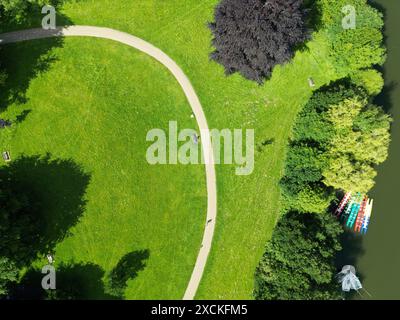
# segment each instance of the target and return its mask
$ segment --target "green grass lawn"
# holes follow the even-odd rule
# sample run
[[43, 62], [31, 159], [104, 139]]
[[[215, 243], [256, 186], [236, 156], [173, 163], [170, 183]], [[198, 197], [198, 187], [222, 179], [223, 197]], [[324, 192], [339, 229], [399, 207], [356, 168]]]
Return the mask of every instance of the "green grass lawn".
[[[72, 234], [56, 247], [56, 262], [93, 263], [106, 272], [114, 268], [120, 259], [129, 252], [148, 250], [149, 254], [145, 267], [134, 280], [130, 281], [126, 294], [127, 298], [135, 299], [158, 298], [181, 298], [189, 280], [201, 240], [206, 210], [206, 195], [204, 170], [202, 166], [152, 166], [147, 164], [145, 156], [148, 145], [145, 134], [152, 128], [168, 128], [168, 120], [177, 120], [183, 127], [196, 128], [196, 121], [190, 118], [191, 110], [179, 85], [163, 66], [136, 50], [105, 40], [76, 38], [65, 40], [64, 47], [49, 50], [45, 56], [53, 60], [47, 71], [38, 73], [29, 84], [24, 103], [16, 102], [9, 107], [6, 117], [14, 118], [25, 110], [31, 110], [24, 121], [8, 135], [2, 134], [2, 148], [10, 151], [14, 160], [23, 155], [27, 158], [50, 153], [52, 159], [71, 159], [91, 178], [83, 198], [88, 202], [79, 223], [71, 229]], [[2, 52], [11, 76], [10, 83], [24, 83], [30, 55], [45, 51], [51, 40], [41, 40], [5, 47]], [[57, 215], [62, 206], [69, 205], [61, 199], [55, 200], [49, 197], [46, 201], [47, 215]], [[75, 188], [65, 174], [56, 174], [50, 184], [65, 184], [65, 189]], [[45, 179], [45, 175], [34, 179]], [[43, 266], [44, 260], [37, 264]]]
[[[63, 19], [73, 24], [104, 26], [127, 32], [143, 38], [160, 48], [176, 61], [190, 78], [204, 107], [210, 128], [255, 128], [256, 144], [271, 138], [275, 142], [256, 154], [254, 173], [249, 176], [235, 176], [235, 166], [217, 166], [218, 190], [218, 219], [213, 246], [197, 298], [216, 299], [252, 299], [254, 272], [278, 217], [280, 196], [278, 183], [282, 174], [287, 142], [296, 114], [307, 101], [312, 92], [307, 80], [311, 75], [319, 86], [337, 78], [326, 56], [322, 39], [318, 34], [304, 52], [299, 52], [290, 64], [275, 69], [272, 79], [262, 86], [244, 79], [238, 75], [226, 77], [222, 67], [209, 60], [211, 34], [206, 23], [211, 21], [216, 0], [125, 1], [89, 0], [67, 3], [62, 10]], [[101, 184], [90, 186], [87, 197], [92, 197], [83, 221], [74, 232], [75, 236], [60, 245], [59, 250], [69, 256], [78, 256], [97, 263], [104, 260], [104, 268], [110, 268], [115, 261], [109, 258], [106, 246], [121, 247], [118, 257], [125, 251], [129, 251], [126, 237], [139, 248], [146, 248], [146, 240], [165, 249], [171, 255], [156, 261], [157, 250], [150, 248], [149, 265], [129, 287], [128, 297], [162, 297], [177, 298], [182, 295], [197, 248], [203, 222], [201, 213], [205, 203], [203, 177], [203, 168], [164, 167], [150, 168], [140, 174], [132, 187], [145, 193], [147, 200], [149, 187], [168, 189], [170, 193], [155, 195], [151, 207], [154, 212], [150, 215], [146, 207], [135, 204], [135, 210], [142, 218], [140, 225], [134, 215], [127, 216], [123, 228], [104, 223], [98, 236], [85, 236], [87, 228], [100, 228], [99, 212], [110, 212], [108, 219], [115, 220], [115, 211], [123, 209], [107, 197], [107, 189]], [[81, 133], [87, 132], [88, 137], [104, 130], [104, 123], [95, 121], [106, 110], [125, 125], [114, 127], [119, 132], [128, 126], [125, 121], [136, 114], [129, 99], [132, 93], [121, 96], [117, 103], [104, 94], [86, 94], [78, 100], [96, 99], [96, 113], [81, 105], [73, 95], [84, 93], [73, 89], [80, 85], [81, 78], [89, 88], [100, 81], [105, 92], [124, 91], [123, 86], [129, 84], [129, 91], [139, 92], [143, 82], [132, 81], [132, 77], [146, 77], [146, 93], [160, 95], [158, 82], [169, 77], [160, 78], [161, 71], [151, 69], [157, 76], [148, 75], [149, 59], [144, 70], [136, 60], [140, 57], [131, 50], [103, 41], [96, 42], [102, 49], [85, 64], [86, 55], [79, 53], [93, 49], [90, 40], [67, 40], [64, 48], [56, 51], [63, 58], [53, 64], [50, 72], [42, 75], [30, 85], [29, 90], [43, 109], [46, 96], [54, 97], [56, 105], [63, 105], [64, 98], [70, 102], [73, 113], [65, 112], [60, 117], [76, 118], [95, 122], [96, 132], [88, 132], [88, 126], [77, 125], [74, 138], [69, 138], [76, 142], [75, 151], [65, 149], [66, 131], [60, 131], [58, 136], [46, 139], [46, 144], [52, 144], [58, 156], [76, 156], [79, 163], [93, 162], [94, 167], [103, 155], [96, 157], [87, 153], [102, 144], [97, 141], [81, 142]], [[177, 87], [175, 95], [163, 95], [175, 112], [167, 113], [168, 107], [150, 113], [140, 95], [134, 98], [141, 104], [139, 120], [149, 125], [156, 123], [161, 126], [170, 118], [185, 122], [186, 113], [177, 110], [188, 110]], [[63, 93], [64, 88], [52, 86], [49, 93], [38, 94], [41, 77], [61, 79], [76, 74], [80, 76], [71, 78], [70, 97]], [[165, 243], [160, 243], [161, 235], [172, 235], [169, 225], [179, 228], [185, 222], [184, 231], [176, 235], [188, 240], [180, 251], [172, 247], [164, 248]], [[16, 152], [37, 152], [31, 138], [14, 141]], [[175, 216], [163, 216], [163, 224], [158, 225], [158, 216], [166, 205], [163, 201], [168, 198], [176, 207]], [[109, 61], [112, 50], [126, 52], [126, 65], [122, 68]], [[99, 255], [85, 256], [77, 239], [83, 239]], [[115, 168], [111, 159], [103, 163], [109, 170], [100, 170], [99, 175], [114, 174]], [[130, 190], [117, 183], [114, 196], [123, 198], [121, 193], [129, 197]], [[109, 66], [112, 79], [94, 76], [105, 66]], [[188, 175], [194, 175], [191, 192], [181, 185]], [[124, 158], [128, 174], [136, 175], [131, 159]], [[139, 130], [132, 129], [137, 134], [129, 135], [137, 145], [143, 145]], [[159, 177], [173, 177], [180, 181], [166, 180], [161, 183]], [[100, 237], [114, 229], [119, 230], [110, 237]], [[108, 148], [117, 151], [115, 137]], [[136, 162], [143, 161], [144, 154], [132, 152], [138, 157]], [[48, 121], [35, 125], [41, 128], [52, 125]], [[152, 172], [157, 177], [151, 184], [148, 177]], [[158, 237], [149, 239], [156, 226]], [[192, 197], [190, 207], [183, 205]], [[124, 79], [123, 84], [116, 84], [117, 79]], [[163, 294], [156, 292], [165, 287]], [[126, 152], [125, 142], [121, 152]], [[190, 208], [194, 213], [188, 218]], [[31, 123], [36, 116], [32, 112]], [[145, 100], [150, 104], [154, 98]], [[22, 137], [23, 127], [18, 135]], [[66, 63], [75, 59], [76, 63]], [[79, 68], [88, 68], [84, 72]], [[180, 260], [175, 256], [179, 252]], [[140, 129], [147, 128], [142, 124]]]

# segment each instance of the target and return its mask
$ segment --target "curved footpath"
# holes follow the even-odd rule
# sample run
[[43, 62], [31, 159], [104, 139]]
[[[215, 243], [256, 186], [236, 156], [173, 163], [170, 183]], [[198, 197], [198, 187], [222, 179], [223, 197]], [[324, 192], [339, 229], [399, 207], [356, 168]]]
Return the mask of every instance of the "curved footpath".
[[207, 217], [202, 242], [192, 274], [183, 299], [190, 300], [194, 298], [205, 268], [208, 255], [210, 251], [215, 227], [217, 210], [216, 204], [217, 200], [216, 195], [216, 179], [213, 155], [208, 125], [200, 102], [190, 81], [178, 65], [167, 55], [162, 51], [149, 43], [141, 39], [126, 33], [107, 28], [86, 26], [70, 26], [68, 27], [61, 27], [54, 30], [32, 29], [0, 34], [0, 44], [12, 43], [36, 39], [65, 36], [86, 36], [113, 40], [127, 45], [137, 49], [147, 54], [155, 59], [165, 66], [174, 76], [182, 88], [185, 94], [195, 116], [201, 133], [201, 142], [205, 157], [209, 161], [205, 161], [207, 188]]

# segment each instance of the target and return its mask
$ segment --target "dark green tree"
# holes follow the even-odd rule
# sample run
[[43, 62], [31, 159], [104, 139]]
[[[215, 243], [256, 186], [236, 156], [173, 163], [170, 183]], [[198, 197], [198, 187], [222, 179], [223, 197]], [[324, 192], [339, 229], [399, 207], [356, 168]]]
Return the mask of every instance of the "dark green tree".
[[83, 197], [90, 178], [91, 177], [82, 171], [81, 167], [71, 160], [51, 159], [51, 155], [47, 154], [46, 156], [20, 157], [14, 160], [7, 166], [0, 168], [0, 255], [12, 259], [19, 267], [26, 266], [40, 255], [44, 255], [53, 250], [56, 244], [64, 239], [70, 228], [76, 224], [84, 211], [86, 202]]
[[8, 287], [10, 283], [17, 281], [19, 271], [14, 262], [6, 257], [0, 257], [0, 298], [4, 295], [8, 295]]
[[342, 233], [342, 228], [335, 218], [329, 215], [302, 214], [295, 212], [289, 212], [281, 218], [275, 229], [271, 240], [268, 244], [264, 255], [255, 273], [255, 284], [254, 297], [259, 300], [296, 299], [340, 299], [340, 286], [334, 282], [335, 273], [334, 260], [335, 255], [341, 248], [338, 236]]
[[40, 222], [36, 216], [32, 214], [35, 210], [36, 205], [29, 198], [26, 193], [17, 192], [12, 186], [13, 182], [11, 176], [0, 174], [0, 240], [0, 255], [18, 261], [21, 266], [32, 258], [30, 253], [20, 248], [31, 248], [32, 244], [39, 240], [39, 236]]
[[372, 188], [376, 174], [375, 166], [381, 163], [387, 158], [390, 139], [390, 126], [391, 118], [384, 112], [382, 108], [371, 104], [364, 89], [356, 87], [347, 79], [330, 85], [315, 92], [298, 117], [293, 130], [293, 136], [289, 149], [286, 161], [285, 174], [281, 182], [284, 198], [285, 208], [303, 212], [324, 212], [323, 204], [327, 208], [335, 190], [367, 192]]
[[282, 180], [282, 183], [286, 192], [293, 194], [297, 193], [307, 185], [322, 180], [322, 172], [325, 166], [325, 164], [322, 152], [316, 148], [310, 147], [306, 145], [292, 145], [288, 152], [286, 166], [286, 174]]

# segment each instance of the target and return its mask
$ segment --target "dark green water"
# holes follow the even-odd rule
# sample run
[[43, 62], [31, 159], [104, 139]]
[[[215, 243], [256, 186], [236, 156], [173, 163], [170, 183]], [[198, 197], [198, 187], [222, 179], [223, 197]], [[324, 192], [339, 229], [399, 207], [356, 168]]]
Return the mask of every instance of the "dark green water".
[[[388, 160], [378, 168], [378, 174], [375, 187], [370, 194], [374, 201], [374, 206], [369, 230], [367, 235], [361, 237], [352, 235], [347, 240], [344, 255], [341, 259], [341, 263], [352, 263], [360, 274], [363, 285], [372, 296], [372, 299], [400, 299], [400, 172], [399, 168], [400, 162], [400, 0], [374, 0], [370, 3], [385, 13], [385, 27], [386, 45], [388, 49], [388, 58], [384, 67], [385, 87], [383, 92], [378, 98], [376, 103], [383, 106], [394, 118], [392, 129], [392, 139]], [[357, 294], [354, 298], [360, 298]], [[366, 294], [364, 298], [369, 298]]]

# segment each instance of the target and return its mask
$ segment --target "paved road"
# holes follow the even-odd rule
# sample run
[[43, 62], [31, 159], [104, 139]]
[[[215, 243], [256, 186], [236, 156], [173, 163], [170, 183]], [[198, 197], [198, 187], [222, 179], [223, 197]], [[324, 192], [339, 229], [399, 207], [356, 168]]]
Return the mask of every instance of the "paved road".
[[87, 26], [71, 26], [52, 30], [32, 29], [0, 34], [0, 45], [3, 44], [43, 38], [66, 36], [85, 36], [109, 39], [128, 45], [141, 51], [151, 56], [165, 66], [174, 76], [182, 88], [185, 94], [195, 116], [201, 133], [201, 141], [206, 160], [205, 163], [206, 174], [208, 203], [207, 208], [207, 217], [202, 241], [194, 268], [183, 299], [190, 300], [194, 298], [201, 279], [203, 274], [204, 270], [211, 247], [215, 227], [217, 210], [216, 185], [216, 179], [213, 155], [211, 151], [211, 142], [208, 125], [200, 102], [190, 81], [178, 65], [167, 55], [162, 51], [149, 43], [141, 39], [126, 33], [107, 28]]

